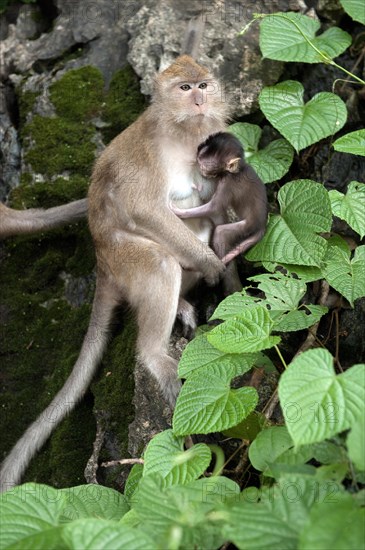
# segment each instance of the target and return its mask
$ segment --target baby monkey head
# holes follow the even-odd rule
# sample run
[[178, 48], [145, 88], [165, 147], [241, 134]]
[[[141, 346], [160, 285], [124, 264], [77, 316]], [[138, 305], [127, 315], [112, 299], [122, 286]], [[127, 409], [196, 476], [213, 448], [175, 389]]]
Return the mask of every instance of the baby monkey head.
[[201, 174], [205, 177], [217, 177], [222, 176], [227, 173], [237, 173], [244, 167], [244, 152], [241, 144], [237, 138], [232, 134], [228, 132], [219, 132], [209, 136], [205, 141], [198, 146], [197, 155], [197, 159]]

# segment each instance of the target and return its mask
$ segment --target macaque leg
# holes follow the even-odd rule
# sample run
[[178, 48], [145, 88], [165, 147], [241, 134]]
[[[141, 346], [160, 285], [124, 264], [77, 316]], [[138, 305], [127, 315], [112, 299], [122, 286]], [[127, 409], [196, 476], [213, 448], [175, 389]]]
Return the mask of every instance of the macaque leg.
[[222, 258], [222, 262], [226, 264], [233, 260], [238, 255], [243, 253], [260, 241], [264, 233], [263, 231], [260, 231], [252, 235], [243, 241], [227, 254]]
[[127, 294], [132, 307], [136, 309], [138, 325], [137, 351], [139, 360], [153, 375], [157, 380], [164, 395], [171, 405], [175, 404], [176, 398], [181, 386], [177, 376], [177, 361], [167, 354], [170, 337], [176, 316], [181, 284], [181, 267], [174, 257], [170, 256], [159, 246], [149, 241], [148, 245], [139, 245], [141, 262], [136, 264], [128, 284]]
[[[245, 235], [245, 230], [246, 222], [247, 221], [243, 220], [238, 222], [232, 223], [228, 223], [219, 225], [215, 228], [212, 241], [212, 246], [217, 256], [221, 259], [227, 255], [231, 251], [232, 247], [231, 243], [238, 240], [237, 237], [235, 240], [235, 235], [239, 236]], [[234, 258], [238, 253], [233, 256]]]
[[170, 207], [171, 209], [178, 217], [183, 219], [199, 217], [208, 217], [213, 213], [210, 202], [193, 208], [183, 209], [178, 208], [172, 205]]
[[197, 327], [197, 322], [196, 318], [195, 309], [186, 299], [180, 296], [178, 304], [177, 317], [183, 325], [183, 334], [185, 338], [189, 339], [189, 340], [193, 338]]

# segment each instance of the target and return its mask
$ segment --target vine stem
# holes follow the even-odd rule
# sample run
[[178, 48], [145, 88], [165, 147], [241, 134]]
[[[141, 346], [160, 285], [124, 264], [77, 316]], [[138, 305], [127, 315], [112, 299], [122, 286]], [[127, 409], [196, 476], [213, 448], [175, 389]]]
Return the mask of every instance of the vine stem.
[[245, 26], [239, 34], [239, 35], [243, 35], [254, 21], [268, 17], [278, 17], [286, 20], [293, 24], [306, 41], [319, 55], [323, 60], [324, 63], [334, 66], [348, 75], [354, 79], [360, 84], [365, 85], [365, 81], [355, 75], [334, 61], [325, 53], [318, 49], [303, 31], [297, 23], [284, 14], [279, 13], [273, 14], [259, 14], [255, 13], [257, 14], [253, 14], [253, 20]]
[[282, 355], [278, 346], [276, 345], [274, 346], [277, 353], [278, 354], [281, 361], [285, 369], [287, 369], [287, 365]]
[[212, 444], [208, 445], [212, 452], [215, 456], [216, 459], [215, 464], [213, 471], [211, 475], [214, 476], [218, 476], [222, 473], [224, 466], [225, 462], [225, 458], [223, 450], [218, 445]]

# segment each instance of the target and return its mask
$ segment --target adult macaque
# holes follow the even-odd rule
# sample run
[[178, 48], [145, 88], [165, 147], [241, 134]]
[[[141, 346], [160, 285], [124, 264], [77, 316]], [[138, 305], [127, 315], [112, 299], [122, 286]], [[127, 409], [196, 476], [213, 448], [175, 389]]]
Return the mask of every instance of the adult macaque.
[[3, 490], [19, 482], [24, 471], [32, 458], [54, 429], [83, 396], [93, 376], [107, 340], [108, 328], [115, 305], [126, 300], [135, 312], [138, 324], [137, 352], [140, 362], [155, 376], [166, 399], [173, 405], [181, 384], [177, 377], [177, 361], [168, 355], [168, 342], [177, 313], [186, 321], [192, 308], [181, 296], [202, 276], [210, 284], [216, 284], [226, 267], [209, 247], [211, 224], [207, 219], [188, 220], [186, 224], [173, 213], [169, 206], [171, 201], [181, 209], [201, 205], [200, 193], [211, 198], [214, 186], [207, 180], [202, 181], [199, 193], [196, 186], [199, 175], [196, 162], [196, 149], [210, 134], [224, 129], [227, 112], [218, 81], [204, 68], [197, 64], [191, 57], [183, 55], [156, 77], [152, 104], [134, 123], [111, 142], [95, 164], [89, 194], [89, 225], [95, 243], [97, 262], [97, 282], [90, 323], [79, 357], [66, 383], [40, 417], [29, 427], [3, 463], [0, 480]]
[[[202, 176], [213, 179], [216, 185], [214, 194], [209, 202], [200, 206], [184, 210], [172, 206], [172, 211], [182, 219], [188, 219], [198, 217], [207, 217], [212, 221], [215, 227], [212, 241], [214, 250], [224, 263], [228, 263], [239, 254], [245, 252], [262, 238], [265, 232], [268, 212], [266, 188], [263, 183], [252, 168], [245, 162], [243, 149], [238, 139], [228, 132], [219, 132], [208, 137], [208, 139], [198, 146], [197, 159]], [[228, 208], [232, 208], [240, 220], [235, 223], [226, 224], [226, 213]]]
[[25, 234], [29, 234], [40, 231], [45, 231], [68, 223], [72, 223], [86, 217], [87, 211], [87, 199], [81, 199], [67, 204], [43, 210], [44, 209], [13, 210], [0, 202], [0, 239], [14, 235]]

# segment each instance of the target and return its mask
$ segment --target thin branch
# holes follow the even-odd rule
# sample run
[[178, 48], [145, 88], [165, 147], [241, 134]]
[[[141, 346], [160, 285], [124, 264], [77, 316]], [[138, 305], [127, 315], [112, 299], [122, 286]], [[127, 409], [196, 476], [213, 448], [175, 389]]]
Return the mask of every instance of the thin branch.
[[120, 465], [142, 464], [144, 464], [144, 460], [140, 458], [133, 458], [129, 459], [123, 459], [104, 462], [101, 465], [101, 467], [106, 467], [104, 468]]

